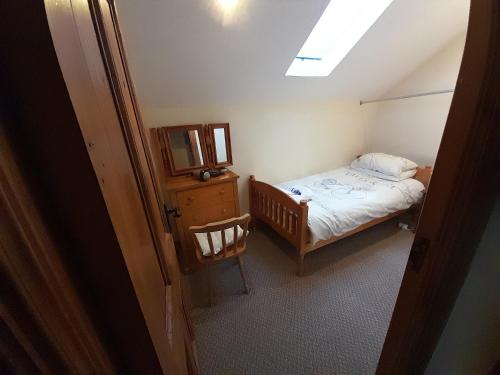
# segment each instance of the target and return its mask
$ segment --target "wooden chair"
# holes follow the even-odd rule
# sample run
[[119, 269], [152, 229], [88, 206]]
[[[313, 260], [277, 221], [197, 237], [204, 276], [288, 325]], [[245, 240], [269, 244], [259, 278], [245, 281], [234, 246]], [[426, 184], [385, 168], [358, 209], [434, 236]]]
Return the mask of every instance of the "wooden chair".
[[213, 263], [231, 258], [236, 257], [241, 275], [245, 293], [249, 291], [245, 277], [245, 273], [241, 258], [240, 256], [246, 251], [246, 238], [249, 232], [248, 228], [250, 220], [250, 214], [246, 214], [242, 216], [221, 221], [211, 223], [201, 226], [191, 226], [189, 230], [192, 236], [195, 247], [196, 256], [199, 262], [206, 265], [209, 291], [209, 301], [211, 306], [213, 301], [213, 293], [211, 269]]

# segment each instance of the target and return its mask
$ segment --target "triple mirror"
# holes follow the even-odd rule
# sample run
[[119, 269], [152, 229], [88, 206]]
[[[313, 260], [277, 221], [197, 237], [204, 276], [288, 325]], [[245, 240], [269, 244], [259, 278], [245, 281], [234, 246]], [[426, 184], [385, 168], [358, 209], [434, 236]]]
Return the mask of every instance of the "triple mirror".
[[232, 158], [229, 128], [229, 124], [189, 125], [157, 128], [157, 132], [159, 137], [162, 153], [167, 156], [167, 160], [164, 159], [169, 168], [170, 174], [174, 176], [185, 174], [189, 174], [191, 171], [199, 169], [224, 167], [232, 164]]

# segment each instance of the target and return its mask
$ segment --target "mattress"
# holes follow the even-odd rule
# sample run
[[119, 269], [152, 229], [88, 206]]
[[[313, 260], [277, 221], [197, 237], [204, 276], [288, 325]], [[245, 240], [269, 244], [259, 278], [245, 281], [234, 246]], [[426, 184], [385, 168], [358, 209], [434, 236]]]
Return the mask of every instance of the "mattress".
[[417, 180], [412, 178], [396, 182], [386, 180], [371, 176], [346, 167], [274, 185], [285, 192], [298, 202], [303, 199], [309, 199], [308, 223], [313, 244], [321, 240], [327, 240], [335, 236], [339, 236], [360, 226], [374, 219], [382, 217], [400, 210], [407, 209], [421, 199], [425, 188], [423, 184]]

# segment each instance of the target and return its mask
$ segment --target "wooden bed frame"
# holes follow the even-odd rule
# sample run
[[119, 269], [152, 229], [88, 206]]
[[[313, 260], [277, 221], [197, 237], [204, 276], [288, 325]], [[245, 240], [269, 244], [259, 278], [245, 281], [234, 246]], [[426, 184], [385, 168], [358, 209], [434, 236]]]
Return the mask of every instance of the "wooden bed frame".
[[[304, 256], [308, 253], [327, 245], [376, 225], [408, 211], [408, 210], [397, 211], [383, 217], [375, 219], [339, 236], [335, 236], [328, 240], [322, 240], [313, 245], [310, 240], [310, 233], [308, 225], [308, 207], [307, 200], [303, 200], [298, 203], [284, 192], [266, 183], [256, 180], [254, 175], [251, 175], [249, 182], [250, 204], [250, 210], [252, 217], [252, 225], [255, 226], [256, 219], [268, 225], [297, 249], [298, 255], [297, 259], [298, 275], [302, 277], [303, 271]], [[417, 172], [414, 178], [422, 182], [427, 190], [432, 171], [431, 166], [417, 167]]]

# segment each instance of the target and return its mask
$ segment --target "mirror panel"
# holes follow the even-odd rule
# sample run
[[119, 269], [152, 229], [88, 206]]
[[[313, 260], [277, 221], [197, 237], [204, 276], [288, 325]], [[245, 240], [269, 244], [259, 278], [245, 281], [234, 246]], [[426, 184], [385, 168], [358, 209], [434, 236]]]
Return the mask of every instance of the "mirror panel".
[[170, 127], [164, 128], [167, 136], [168, 144], [167, 148], [170, 161], [170, 167], [172, 175], [176, 175], [185, 173], [191, 170], [198, 169], [206, 166], [207, 162], [203, 138], [203, 134], [201, 125], [190, 125], [186, 126]]
[[227, 153], [226, 142], [225, 129], [223, 128], [217, 128], [215, 129], [214, 130], [214, 141], [216, 153], [215, 154], [215, 160], [216, 164], [223, 163], [227, 163], [228, 161], [228, 157]]
[[232, 165], [232, 159], [230, 137], [229, 128], [229, 124], [209, 124], [208, 126], [211, 134], [213, 147], [212, 157], [214, 166], [217, 167]]
[[204, 164], [203, 156], [201, 151], [201, 147], [197, 130], [176, 130], [169, 133], [172, 149], [173, 162], [176, 170], [189, 169], [187, 168], [199, 167]]

